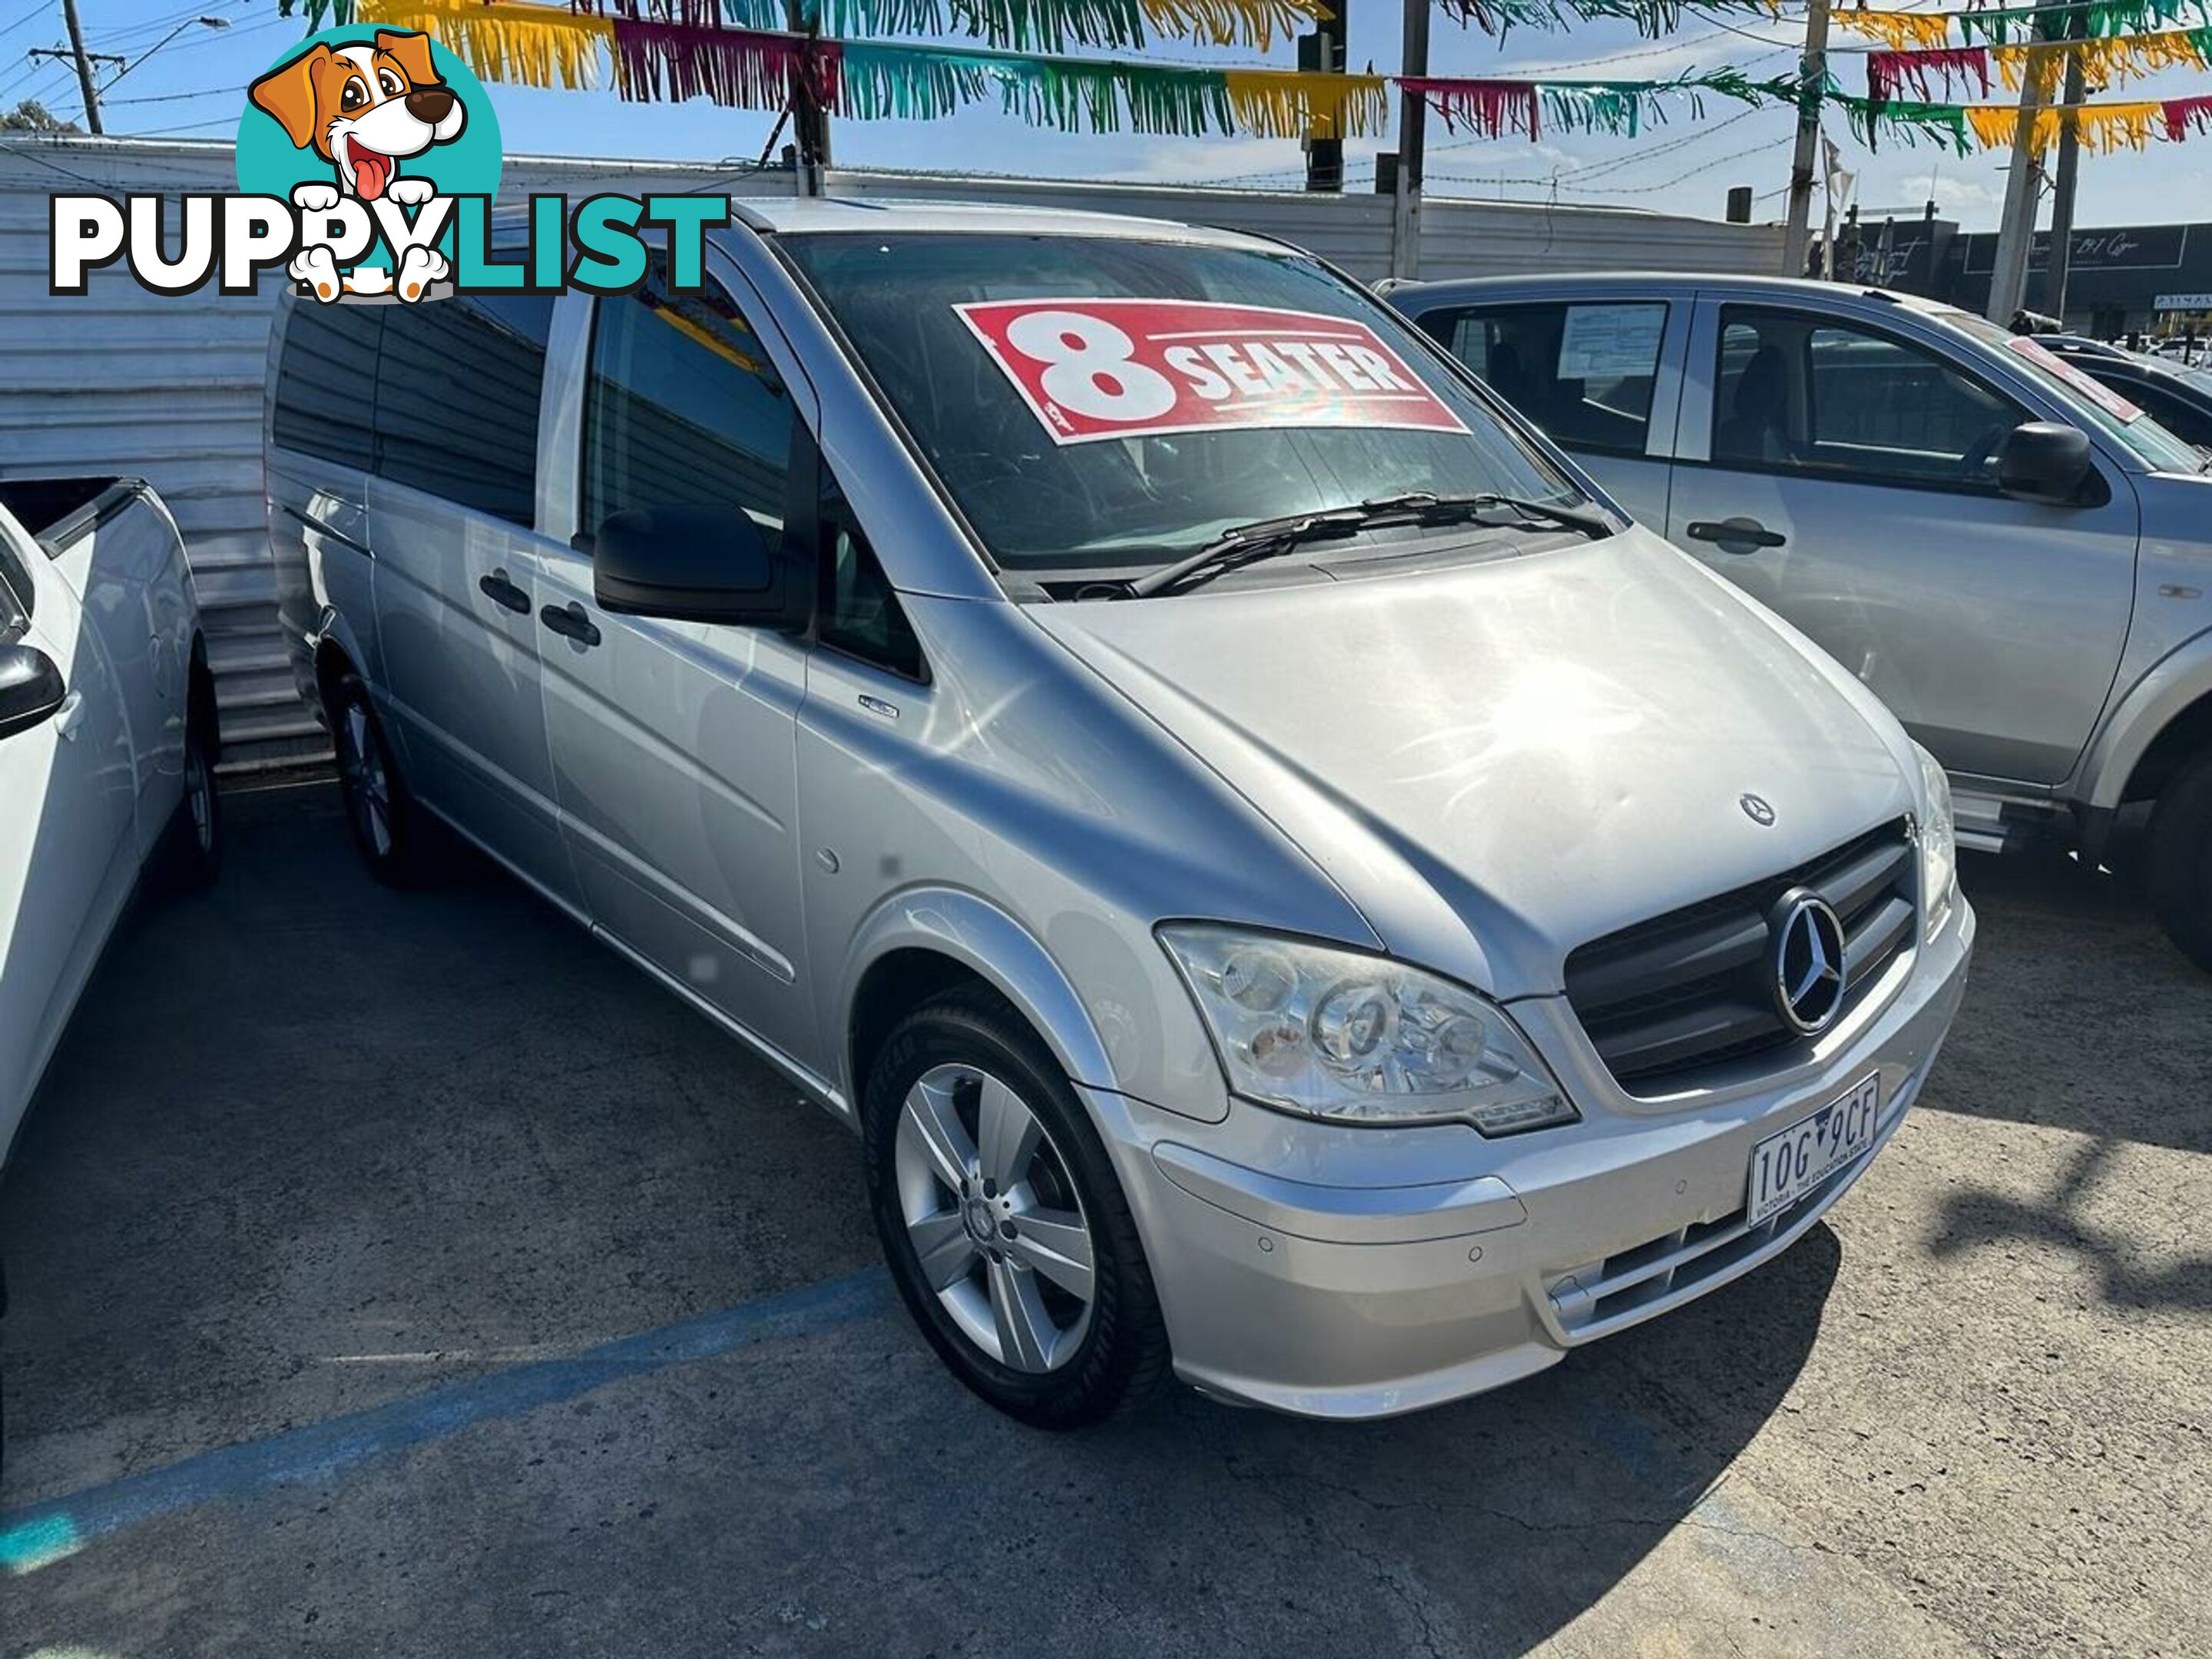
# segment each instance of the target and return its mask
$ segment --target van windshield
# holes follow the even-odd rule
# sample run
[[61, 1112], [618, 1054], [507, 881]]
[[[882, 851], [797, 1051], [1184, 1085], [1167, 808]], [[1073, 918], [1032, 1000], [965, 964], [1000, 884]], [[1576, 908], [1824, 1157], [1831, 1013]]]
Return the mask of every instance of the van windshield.
[[1121, 237], [844, 233], [793, 235], [782, 242], [996, 562], [1011, 570], [1137, 573], [1182, 556], [1235, 526], [1411, 493], [1487, 492], [1572, 505], [1583, 494], [1456, 381], [1419, 336], [1375, 300], [1301, 255]]

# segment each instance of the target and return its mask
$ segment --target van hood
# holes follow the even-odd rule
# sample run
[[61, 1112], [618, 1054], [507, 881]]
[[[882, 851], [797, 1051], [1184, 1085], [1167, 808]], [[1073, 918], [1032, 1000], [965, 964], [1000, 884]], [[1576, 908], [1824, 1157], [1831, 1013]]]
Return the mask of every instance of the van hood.
[[1498, 997], [1559, 992], [1567, 951], [1608, 932], [1789, 869], [1914, 807], [1916, 765], [1902, 728], [1847, 673], [1762, 607], [1647, 532], [1413, 574], [1365, 574], [1339, 558], [1326, 580], [1209, 588], [1152, 600], [1034, 605], [1033, 618], [1247, 797], [1328, 874], [1395, 955], [1458, 976]]

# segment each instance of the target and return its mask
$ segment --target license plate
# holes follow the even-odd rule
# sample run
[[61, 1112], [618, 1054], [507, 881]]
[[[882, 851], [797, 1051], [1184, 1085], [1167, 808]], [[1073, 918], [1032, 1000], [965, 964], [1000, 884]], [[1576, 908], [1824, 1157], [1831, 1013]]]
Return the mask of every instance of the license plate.
[[1804, 1120], [1759, 1142], [1751, 1151], [1747, 1223], [1753, 1226], [1784, 1208], [1871, 1147], [1878, 1124], [1881, 1089], [1879, 1073], [1863, 1079], [1848, 1092]]

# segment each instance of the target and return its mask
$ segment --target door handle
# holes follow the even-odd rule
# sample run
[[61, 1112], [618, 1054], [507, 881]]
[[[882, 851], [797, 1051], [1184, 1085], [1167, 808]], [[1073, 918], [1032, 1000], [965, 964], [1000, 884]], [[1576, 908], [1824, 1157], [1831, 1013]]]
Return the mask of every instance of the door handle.
[[1739, 517], [1720, 521], [1692, 521], [1685, 531], [1689, 538], [1717, 544], [1729, 552], [1747, 553], [1754, 550], [1778, 548], [1786, 545], [1787, 536], [1768, 530], [1754, 520]]
[[53, 725], [58, 736], [74, 741], [85, 719], [83, 694], [80, 691], [72, 690], [66, 695], [53, 715]]
[[580, 643], [587, 648], [599, 646], [603, 639], [600, 631], [590, 619], [581, 605], [572, 602], [568, 607], [544, 606], [538, 614], [542, 623], [553, 632]]
[[530, 610], [530, 599], [527, 593], [510, 580], [503, 568], [496, 568], [479, 579], [477, 586], [481, 592], [505, 609], [518, 615], [526, 616]]

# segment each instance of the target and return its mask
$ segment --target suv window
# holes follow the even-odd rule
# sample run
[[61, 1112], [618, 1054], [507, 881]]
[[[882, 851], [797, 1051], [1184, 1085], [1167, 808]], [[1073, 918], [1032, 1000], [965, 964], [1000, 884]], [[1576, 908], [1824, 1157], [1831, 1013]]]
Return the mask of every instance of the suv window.
[[1650, 410], [1668, 313], [1665, 302], [1607, 301], [1504, 307], [1448, 313], [1440, 328], [1430, 319], [1431, 331], [1494, 391], [1560, 444], [1569, 448], [1628, 455], [1646, 453]]
[[921, 647], [896, 594], [852, 513], [840, 485], [824, 465], [818, 514], [822, 554], [819, 639], [823, 644], [908, 678], [927, 678]]
[[745, 512], [775, 538], [785, 523], [792, 447], [799, 428], [794, 402], [761, 342], [719, 284], [680, 296], [668, 292], [665, 263], [656, 254], [644, 284], [629, 295], [601, 299], [596, 307], [585, 417], [581, 526], [592, 533], [607, 517], [627, 509], [672, 505], [734, 507]]
[[291, 310], [280, 349], [273, 411], [273, 437], [278, 446], [367, 471], [374, 466], [373, 411], [379, 351], [387, 307], [301, 301]]
[[1715, 398], [1711, 457], [1717, 465], [1820, 473], [1875, 482], [1993, 487], [1994, 455], [2004, 435], [2028, 416], [2012, 401], [1933, 351], [1882, 334], [1798, 313], [1730, 307], [1724, 311]]
[[2145, 410], [2166, 430], [2185, 441], [2203, 448], [2212, 448], [2212, 413], [2154, 380], [2117, 374], [2098, 375]]
[[514, 295], [451, 297], [422, 305], [391, 307], [377, 362], [374, 410], [375, 470], [381, 477], [526, 527], [533, 523], [539, 404], [554, 295]]

